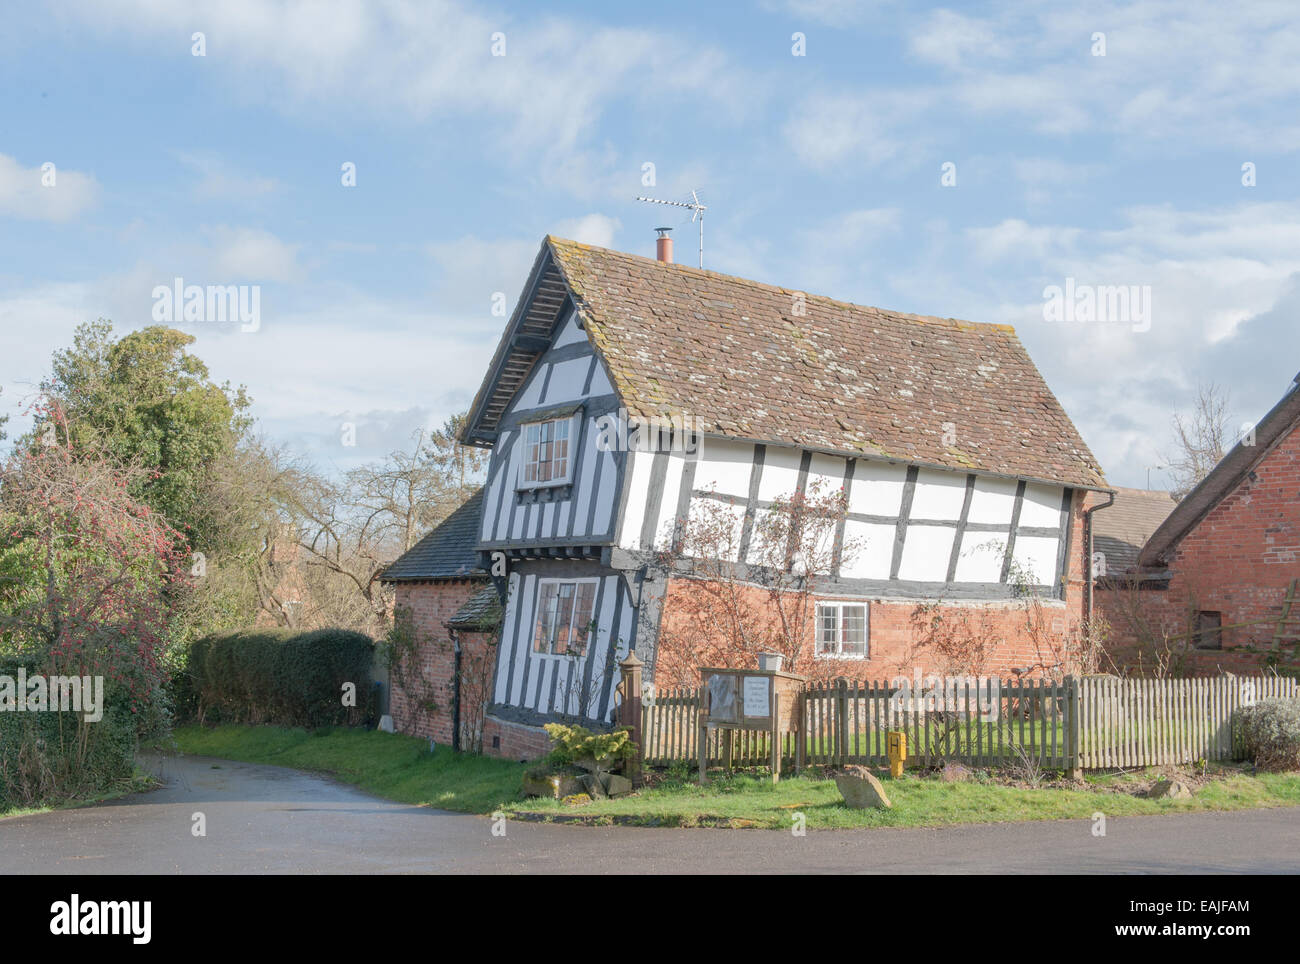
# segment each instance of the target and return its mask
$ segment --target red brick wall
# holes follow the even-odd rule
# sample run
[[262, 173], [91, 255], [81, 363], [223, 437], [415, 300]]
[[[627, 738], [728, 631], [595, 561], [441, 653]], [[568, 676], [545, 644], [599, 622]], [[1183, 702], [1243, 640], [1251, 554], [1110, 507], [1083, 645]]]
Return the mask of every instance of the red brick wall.
[[521, 761], [537, 759], [549, 753], [551, 748], [550, 738], [542, 728], [505, 721], [489, 715], [484, 722], [483, 753], [488, 756]]
[[[869, 605], [869, 657], [864, 659], [814, 657], [815, 620], [809, 620], [805, 641], [796, 664], [786, 668], [814, 678], [886, 679], [901, 675], [911, 676], [918, 668], [922, 673], [971, 672], [993, 676], [1007, 676], [1028, 670], [1030, 675], [1061, 675], [1072, 670], [1067, 657], [1072, 632], [1077, 632], [1081, 611], [1077, 590], [1067, 604], [1048, 600], [1033, 606], [1021, 601], [977, 602], [947, 602], [919, 616], [927, 622], [936, 617], [952, 629], [952, 637], [977, 638], [986, 642], [981, 663], [976, 667], [921, 647], [913, 617], [922, 603], [916, 600], [868, 599], [820, 595], [817, 599], [865, 602]], [[698, 581], [674, 577], [669, 583], [663, 620], [669, 624], [660, 640], [661, 648], [672, 644], [673, 623], [682, 611], [691, 607], [687, 595], [705, 590]], [[731, 664], [735, 658], [701, 654], [701, 659], [721, 665]], [[656, 679], [657, 685], [681, 685], [685, 679]], [[756, 600], [765, 594], [762, 590], [750, 589]], [[698, 679], [690, 673], [690, 685], [698, 685]], [[701, 661], [689, 659], [685, 662], [702, 666]]]
[[[1198, 610], [1220, 612], [1225, 625], [1279, 616], [1290, 581], [1300, 576], [1300, 433], [1293, 429], [1268, 452], [1256, 468], [1181, 541], [1168, 565], [1171, 577], [1166, 590], [1098, 589], [1096, 607], [1112, 623], [1112, 656], [1122, 665], [1134, 666], [1141, 646], [1136, 624], [1145, 623], [1152, 632], [1173, 635], [1188, 632], [1188, 616]], [[1185, 655], [1190, 671], [1249, 671], [1259, 667], [1265, 656], [1247, 647], [1268, 647], [1276, 626], [1267, 624], [1222, 630], [1223, 651], [1187, 649]]]
[[[1028, 669], [1031, 675], [1058, 675], [1077, 670], [1069, 659], [1082, 628], [1085, 553], [1082, 510], [1089, 496], [1077, 492], [1072, 514], [1069, 561], [1065, 599], [1045, 600], [1033, 605], [1021, 600], [989, 602], [945, 601], [932, 612], [922, 615], [927, 622], [933, 616], [989, 641], [981, 674], [1001, 676]], [[818, 599], [869, 603], [869, 660], [814, 658], [815, 621], [809, 621], [807, 636], [794, 671], [816, 678], [886, 679], [901, 675], [911, 676], [918, 667], [924, 673], [967, 672], [948, 665], [939, 653], [918, 648], [918, 634], [912, 618], [923, 601], [842, 597], [829, 593], [816, 593]], [[660, 651], [675, 645], [674, 640], [696, 639], [716, 632], [694, 616], [704, 607], [694, 605], [688, 595], [704, 591], [697, 580], [676, 577], [669, 579], [661, 624]], [[692, 653], [667, 655], [664, 675], [679, 679], [656, 679], [656, 685], [684, 685], [683, 666], [692, 686], [699, 683], [691, 668], [700, 665]], [[766, 591], [750, 587], [750, 604], [762, 606]], [[1066, 666], [1054, 669], [1066, 657]]]
[[[440, 744], [450, 745], [452, 741], [453, 715], [453, 682], [455, 655], [450, 631], [445, 624], [483, 583], [479, 581], [462, 580], [436, 583], [398, 583], [396, 587], [396, 612], [410, 612], [418, 644], [418, 667], [406, 669], [408, 687], [417, 676], [423, 681], [414, 694], [404, 691], [397, 678], [392, 679], [390, 709], [396, 731], [431, 739]], [[467, 650], [472, 646], [482, 647], [486, 638], [480, 634], [461, 634], [462, 649]], [[423, 696], [436, 704], [432, 710], [420, 709], [417, 705]]]

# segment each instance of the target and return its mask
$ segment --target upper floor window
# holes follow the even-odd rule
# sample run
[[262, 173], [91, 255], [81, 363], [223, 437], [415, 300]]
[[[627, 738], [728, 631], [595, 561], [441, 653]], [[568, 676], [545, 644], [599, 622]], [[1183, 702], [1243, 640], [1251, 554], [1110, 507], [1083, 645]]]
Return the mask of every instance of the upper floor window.
[[569, 416], [524, 424], [522, 428], [523, 454], [519, 484], [521, 488], [566, 484], [571, 480], [573, 447], [572, 442], [575, 431], [576, 420]]
[[867, 605], [863, 603], [819, 602], [817, 606], [817, 632], [816, 657], [840, 657], [865, 658], [869, 655]]
[[541, 654], [582, 656], [585, 652], [588, 640], [592, 630], [594, 602], [598, 578], [575, 580], [544, 579], [539, 581], [539, 594], [534, 639], [534, 651]]

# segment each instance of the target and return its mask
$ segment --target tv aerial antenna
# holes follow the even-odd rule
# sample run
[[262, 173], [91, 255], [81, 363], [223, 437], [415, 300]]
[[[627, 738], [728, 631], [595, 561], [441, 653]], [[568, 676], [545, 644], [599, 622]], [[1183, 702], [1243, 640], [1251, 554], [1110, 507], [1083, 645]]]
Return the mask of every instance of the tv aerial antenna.
[[698, 218], [699, 226], [699, 267], [703, 269], [704, 231], [704, 215], [707, 207], [700, 202], [696, 191], [691, 190], [691, 202], [684, 202], [665, 200], [641, 196], [635, 199], [639, 201], [683, 208], [692, 210], [691, 220], [693, 224]]

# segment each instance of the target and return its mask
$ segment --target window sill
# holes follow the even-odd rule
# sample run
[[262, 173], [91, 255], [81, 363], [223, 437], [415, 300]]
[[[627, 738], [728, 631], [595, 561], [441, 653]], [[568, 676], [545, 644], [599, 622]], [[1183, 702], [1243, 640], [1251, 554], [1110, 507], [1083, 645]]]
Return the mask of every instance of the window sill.
[[524, 492], [541, 489], [556, 488], [571, 485], [573, 480], [566, 478], [562, 479], [543, 482], [521, 482], [516, 484], [516, 491]]
[[567, 482], [561, 483], [546, 483], [535, 487], [516, 488], [516, 505], [553, 503], [572, 498], [572, 484]]
[[845, 654], [815, 653], [813, 659], [832, 660], [841, 660], [870, 661], [870, 654]]

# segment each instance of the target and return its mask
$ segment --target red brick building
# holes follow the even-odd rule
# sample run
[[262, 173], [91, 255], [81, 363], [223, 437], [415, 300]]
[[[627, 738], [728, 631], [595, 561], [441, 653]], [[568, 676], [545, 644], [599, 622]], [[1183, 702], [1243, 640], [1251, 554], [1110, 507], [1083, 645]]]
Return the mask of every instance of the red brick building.
[[[1300, 636], [1300, 600], [1296, 599], [1300, 567], [1300, 386], [1294, 383], [1283, 398], [1157, 526], [1129, 564], [1108, 562], [1105, 575], [1098, 578], [1097, 607], [1112, 625], [1112, 656], [1121, 667], [1149, 669], [1162, 662], [1175, 672], [1202, 674], [1220, 671], [1247, 672], [1272, 665], [1293, 672], [1300, 667], [1295, 649]], [[1099, 527], [1107, 512], [1097, 513]]]
[[478, 750], [483, 740], [485, 686], [495, 666], [495, 648], [500, 615], [498, 591], [479, 562], [475, 547], [482, 502], [481, 490], [384, 571], [382, 580], [395, 588], [395, 620], [413, 636], [406, 658], [390, 671], [390, 712], [397, 730], [461, 749]]

